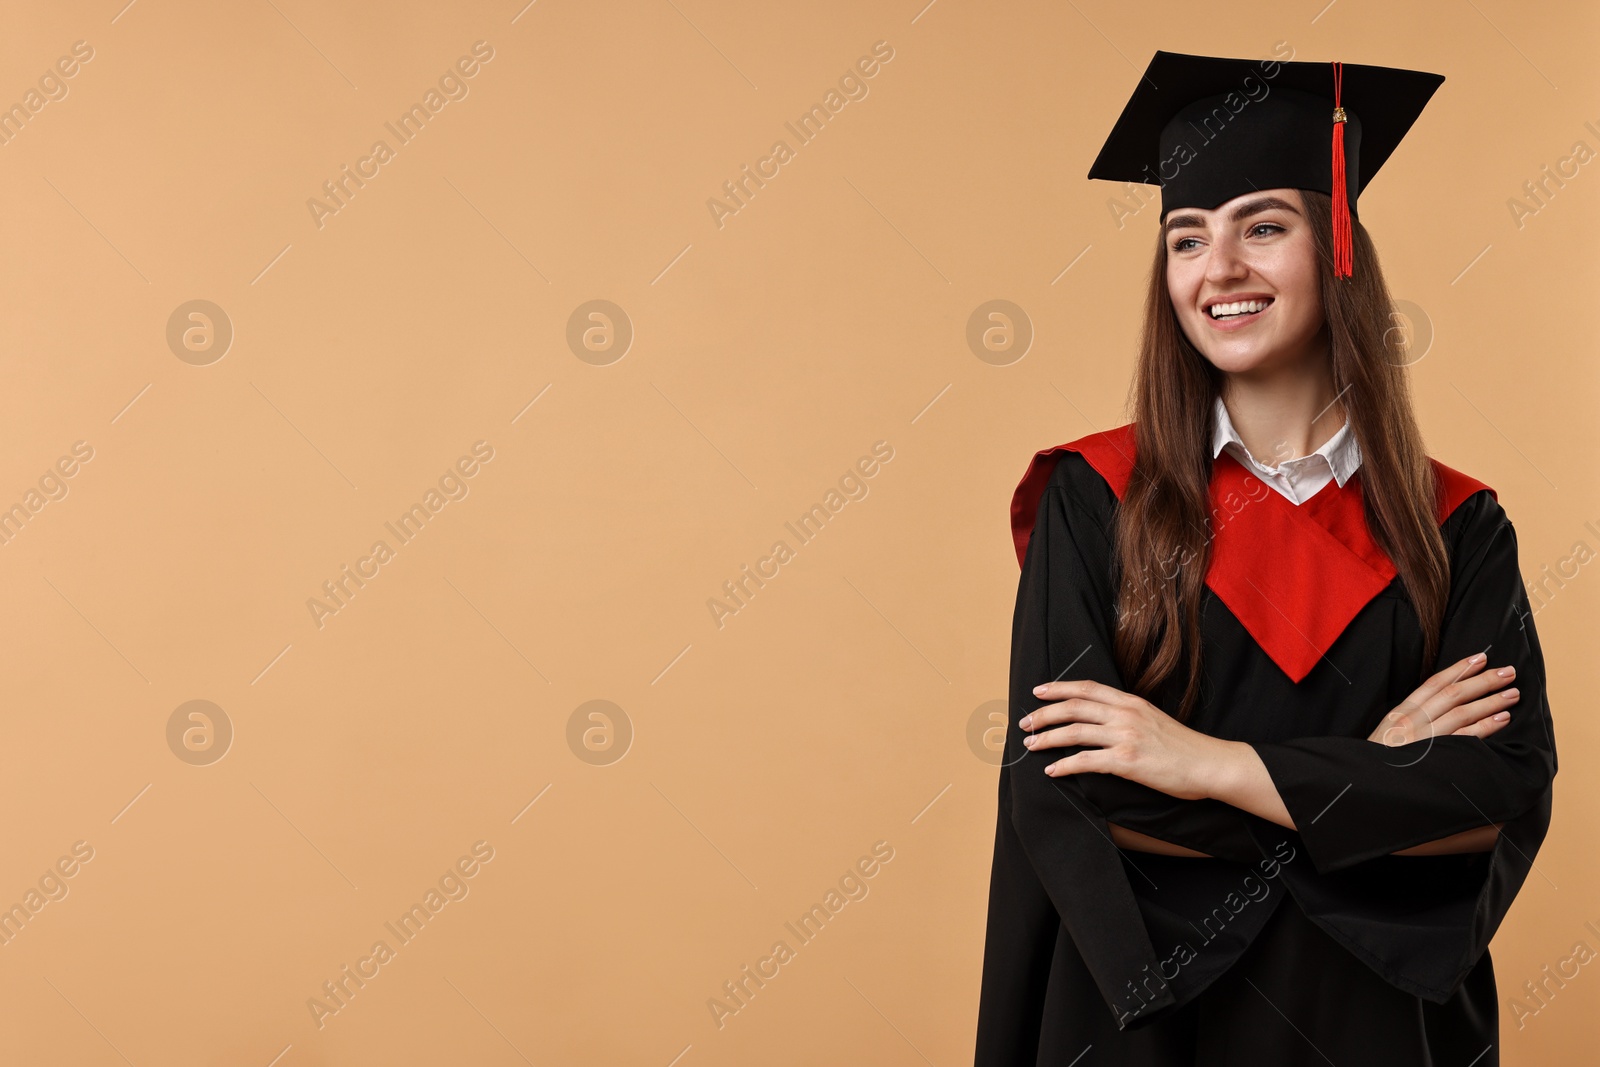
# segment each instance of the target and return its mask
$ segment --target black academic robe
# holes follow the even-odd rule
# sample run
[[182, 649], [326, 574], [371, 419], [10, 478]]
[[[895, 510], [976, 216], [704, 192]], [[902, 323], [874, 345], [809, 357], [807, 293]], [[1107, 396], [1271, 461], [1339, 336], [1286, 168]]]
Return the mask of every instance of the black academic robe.
[[[1045, 1064], [1115, 1064], [1471, 1063], [1485, 1067], [1498, 1062], [1497, 1004], [1488, 944], [1525, 879], [1548, 828], [1556, 757], [1540, 647], [1519, 570], [1515, 532], [1491, 488], [1432, 460], [1452, 580], [1434, 672], [1477, 651], [1488, 652], [1487, 670], [1514, 664], [1520, 695], [1508, 724], [1487, 739], [1448, 736], [1392, 748], [1365, 738], [1421, 682], [1422, 635], [1412, 604], [1362, 518], [1359, 472], [1297, 506], [1260, 482], [1225, 452], [1212, 464], [1212, 552], [1202, 604], [1203, 686], [1191, 727], [1256, 748], [1295, 823], [1294, 832], [1215, 800], [1181, 800], [1106, 773], [1049, 778], [1043, 768], [1078, 749], [1025, 750], [1018, 720], [1044, 703], [1031, 692], [1041, 681], [1088, 678], [1128, 691], [1110, 652], [1116, 605], [1112, 535], [1118, 502], [1132, 469], [1135, 431], [1131, 424], [1038, 453], [1013, 500], [1013, 533], [1022, 568], [1013, 622], [1008, 730], [1001, 769], [975, 1061], [980, 1067]], [[1491, 852], [1429, 857], [1393, 856], [1399, 850], [1489, 823], [1505, 824]], [[1169, 857], [1118, 849], [1109, 838], [1108, 822], [1203, 852], [1210, 858]], [[1175, 711], [1184, 681], [1174, 675], [1151, 702]]]

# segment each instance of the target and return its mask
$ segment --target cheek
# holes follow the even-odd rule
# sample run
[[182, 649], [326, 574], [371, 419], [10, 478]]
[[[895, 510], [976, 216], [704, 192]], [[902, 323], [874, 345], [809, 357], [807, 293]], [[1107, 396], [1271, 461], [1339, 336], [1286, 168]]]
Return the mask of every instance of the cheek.
[[1170, 261], [1166, 273], [1168, 294], [1180, 316], [1192, 308], [1196, 296], [1199, 277], [1186, 263]]
[[1314, 248], [1308, 242], [1282, 249], [1283, 255], [1276, 258], [1270, 268], [1284, 293], [1293, 297], [1298, 306], [1310, 308], [1315, 314], [1320, 314], [1320, 281], [1316, 265]]
[[1293, 318], [1302, 332], [1314, 332], [1321, 327], [1323, 316], [1323, 311], [1318, 279], [1313, 271], [1294, 278], [1292, 286], [1293, 304], [1295, 311]]
[[1258, 263], [1256, 272], [1280, 293], [1286, 314], [1280, 316], [1280, 327], [1298, 333], [1319, 328], [1322, 318], [1320, 283], [1314, 264], [1304, 257], [1299, 249], [1283, 249], [1284, 255], [1275, 255]]

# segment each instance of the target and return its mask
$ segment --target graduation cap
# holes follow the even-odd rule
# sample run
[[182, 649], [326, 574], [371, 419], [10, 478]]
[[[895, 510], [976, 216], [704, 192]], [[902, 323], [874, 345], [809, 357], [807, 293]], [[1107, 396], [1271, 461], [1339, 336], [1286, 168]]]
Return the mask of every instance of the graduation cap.
[[1256, 189], [1295, 188], [1326, 193], [1332, 198], [1336, 277], [1349, 277], [1352, 267], [1350, 219], [1355, 216], [1357, 197], [1399, 144], [1444, 78], [1440, 75], [1396, 68], [1354, 64], [1233, 59], [1157, 51], [1088, 173], [1088, 178], [1160, 185], [1163, 216], [1175, 207], [1211, 208]]

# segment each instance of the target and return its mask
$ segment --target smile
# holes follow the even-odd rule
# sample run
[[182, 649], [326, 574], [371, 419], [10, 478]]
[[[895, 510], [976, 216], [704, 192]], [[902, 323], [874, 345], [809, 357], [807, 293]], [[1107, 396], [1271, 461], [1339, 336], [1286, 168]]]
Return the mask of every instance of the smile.
[[1215, 303], [1206, 308], [1207, 318], [1216, 329], [1232, 329], [1241, 327], [1259, 318], [1275, 301], [1269, 297]]

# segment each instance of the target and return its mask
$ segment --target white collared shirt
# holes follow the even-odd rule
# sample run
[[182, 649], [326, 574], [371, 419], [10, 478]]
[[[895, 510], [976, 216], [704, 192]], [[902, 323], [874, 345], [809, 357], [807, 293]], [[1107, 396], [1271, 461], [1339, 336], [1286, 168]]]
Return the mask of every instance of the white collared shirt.
[[1270, 487], [1296, 505], [1303, 503], [1333, 480], [1342, 488], [1361, 463], [1360, 450], [1347, 420], [1330, 439], [1314, 452], [1306, 456], [1285, 460], [1276, 467], [1268, 467], [1252, 457], [1233, 425], [1225, 404], [1219, 396], [1214, 405], [1212, 448], [1214, 460], [1225, 449], [1248, 470], [1256, 474]]

